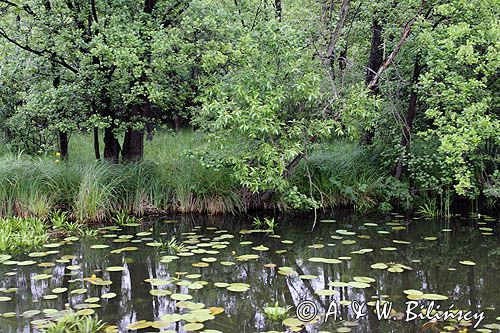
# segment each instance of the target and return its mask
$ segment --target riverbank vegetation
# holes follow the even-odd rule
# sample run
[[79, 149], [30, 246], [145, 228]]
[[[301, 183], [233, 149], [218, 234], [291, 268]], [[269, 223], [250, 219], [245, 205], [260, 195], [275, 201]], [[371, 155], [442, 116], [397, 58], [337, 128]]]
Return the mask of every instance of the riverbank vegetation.
[[375, 2], [349, 1], [218, 1], [86, 1], [0, 1], [0, 215], [50, 219], [57, 211], [66, 211], [70, 221], [90, 222], [108, 220], [121, 213], [140, 215], [153, 212], [241, 213], [256, 209], [300, 210], [352, 206], [361, 211], [374, 210], [385, 212], [413, 209], [424, 215], [451, 214], [454, 202], [467, 202], [467, 206], [495, 208], [500, 198], [498, 76], [498, 2], [486, 0]]

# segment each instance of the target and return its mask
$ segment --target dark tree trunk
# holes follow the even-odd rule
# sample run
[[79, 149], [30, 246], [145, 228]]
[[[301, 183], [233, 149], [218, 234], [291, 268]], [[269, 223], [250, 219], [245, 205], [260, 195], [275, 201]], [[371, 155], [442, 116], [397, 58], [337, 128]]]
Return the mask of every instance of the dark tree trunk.
[[418, 98], [417, 94], [416, 85], [418, 82], [419, 76], [422, 68], [419, 62], [419, 58], [418, 55], [416, 60], [415, 60], [411, 91], [409, 100], [408, 109], [404, 120], [403, 129], [403, 133], [400, 145], [402, 150], [398, 160], [398, 162], [394, 171], [394, 178], [400, 179], [404, 171], [404, 158], [410, 144], [410, 138], [414, 119], [416, 115], [417, 98]]
[[180, 117], [174, 117], [174, 124], [176, 133], [179, 133], [181, 129], [181, 121]]
[[151, 106], [151, 104], [148, 99], [146, 114], [146, 123], [145, 127], [146, 133], [146, 140], [148, 141], [152, 141], [154, 136], [155, 128], [155, 121], [157, 118], [157, 112], [158, 112], [155, 108]]
[[[135, 161], [143, 159], [144, 145], [144, 129], [139, 130], [135, 129], [131, 125], [125, 134], [123, 143], [122, 156], [124, 161]], [[143, 103], [139, 104], [135, 104], [131, 106], [131, 112], [130, 110], [131, 120], [139, 120], [142, 122], [149, 104], [145, 98]]]
[[282, 18], [282, 1], [280, 0], [275, 0], [275, 14], [277, 19], [281, 22]]
[[[378, 19], [374, 16], [372, 20], [372, 33], [370, 53], [366, 74], [365, 81], [366, 85], [368, 86], [376, 74], [378, 69], [382, 66], [383, 62], [382, 35], [382, 27]], [[370, 128], [363, 132], [361, 140], [361, 144], [365, 145], [369, 145], [373, 143], [373, 139], [375, 134], [374, 129]], [[379, 94], [379, 89], [378, 85], [374, 85], [369, 88], [372, 94], [376, 95]]]
[[[372, 20], [372, 35], [370, 53], [367, 71], [365, 81], [367, 86], [375, 76], [377, 71], [383, 63], [382, 34], [382, 28], [378, 20], [375, 16]], [[375, 85], [369, 89], [376, 94], [379, 94], [378, 85]]]
[[124, 161], [134, 161], [141, 160], [143, 156], [144, 148], [144, 130], [136, 131], [138, 130], [129, 129], [125, 134], [123, 144], [123, 148], [122, 157]]
[[115, 164], [119, 162], [120, 149], [120, 145], [119, 142], [115, 136], [113, 127], [109, 127], [104, 129], [104, 158], [109, 161], [110, 161]]
[[93, 131], [93, 141], [95, 156], [96, 160], [100, 160], [100, 154], [99, 135], [99, 130], [96, 126]]
[[66, 160], [68, 159], [68, 154], [69, 140], [67, 132], [59, 131], [58, 135], [59, 137], [59, 150], [61, 155], [61, 159]]
[[154, 136], [154, 126], [150, 123], [149, 122], [146, 126], [146, 140], [148, 141], [152, 141]]

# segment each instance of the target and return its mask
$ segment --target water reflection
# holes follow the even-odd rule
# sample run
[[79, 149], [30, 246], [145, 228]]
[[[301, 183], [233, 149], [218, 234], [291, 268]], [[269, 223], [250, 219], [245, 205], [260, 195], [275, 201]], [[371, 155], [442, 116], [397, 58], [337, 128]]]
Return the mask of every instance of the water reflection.
[[[285, 331], [281, 321], [275, 322], [266, 317], [263, 308], [276, 304], [293, 307], [289, 313], [293, 316], [295, 306], [305, 299], [313, 301], [325, 313], [332, 301], [340, 302], [348, 300], [368, 302], [381, 298], [393, 302], [396, 311], [403, 311], [406, 298], [403, 290], [412, 289], [449, 296], [449, 300], [441, 303], [476, 311], [486, 311], [487, 318], [484, 323], [494, 323], [499, 314], [500, 296], [498, 235], [485, 235], [479, 228], [485, 225], [494, 229], [497, 223], [458, 218], [450, 223], [398, 218], [388, 219], [327, 215], [338, 222], [318, 224], [312, 232], [308, 217], [288, 218], [280, 221], [279, 238], [263, 233], [239, 234], [240, 229], [249, 228], [248, 222], [240, 218], [178, 216], [179, 223], [167, 223], [159, 218], [141, 227], [125, 227], [119, 234], [135, 235], [139, 231], [153, 230], [151, 235], [135, 238], [126, 242], [113, 242], [114, 237], [83, 240], [58, 248], [58, 253], [33, 260], [39, 262], [54, 262], [54, 267], [0, 265], [2, 296], [11, 296], [13, 300], [0, 303], [0, 313], [16, 312], [14, 317], [0, 319], [0, 332], [31, 332], [30, 320], [43, 318], [43, 314], [30, 319], [22, 318], [23, 311], [32, 310], [77, 308], [88, 298], [111, 292], [118, 294], [114, 299], [100, 299], [96, 311], [103, 320], [119, 327], [120, 332], [126, 332], [129, 324], [139, 320], [154, 321], [166, 313], [184, 313], [169, 296], [151, 296], [150, 290], [166, 289], [174, 293], [191, 294], [194, 302], [203, 302], [207, 307], [216, 306], [226, 309], [215, 320], [205, 322], [205, 328], [229, 332], [262, 332], [270, 330]], [[166, 263], [161, 262], [162, 250], [145, 245], [155, 240], [168, 241], [174, 235], [179, 239], [187, 239], [195, 232], [200, 242], [205, 244], [224, 234], [224, 230], [235, 238], [224, 238], [228, 248], [215, 249], [209, 246], [197, 247], [203, 250], [216, 250], [220, 253], [199, 253]], [[353, 332], [417, 332], [425, 322], [379, 321], [370, 310], [367, 317], [351, 323], [329, 321], [322, 324], [307, 325], [304, 331], [316, 333], [319, 329], [332, 332], [341, 327], [350, 327]], [[171, 280], [178, 278], [184, 279], [185, 273], [202, 275], [198, 280], [208, 282], [203, 288], [192, 290], [185, 285], [153, 286], [144, 280], [156, 278]], [[336, 281], [352, 281], [354, 277], [370, 277], [376, 281], [367, 288], [341, 287], [335, 295], [323, 296], [316, 294], [321, 290], [330, 288], [329, 283]], [[236, 293], [213, 286], [214, 282], [247, 283], [252, 286], [246, 293]], [[412, 269], [399, 273], [369, 268], [374, 263], [403, 264]], [[113, 282], [108, 286], [95, 286], [81, 280], [94, 275]], [[311, 257], [342, 258], [339, 264], [326, 264], [308, 261]], [[206, 267], [193, 267], [191, 263], [198, 262], [205, 257], [216, 257], [217, 261]], [[236, 256], [258, 252], [260, 259], [240, 262], [236, 260]], [[69, 290], [52, 299], [43, 299], [57, 287], [65, 287]], [[279, 274], [277, 267], [290, 266], [298, 274], [286, 276]], [[343, 318], [355, 318], [351, 309], [344, 307], [339, 315]], [[127, 246], [138, 246], [138, 251], [109, 252]], [[183, 332], [182, 323], [175, 323], [165, 329]], [[105, 269], [111, 266], [123, 266], [125, 271], [109, 272]], [[90, 249], [92, 244], [110, 244], [108, 249]], [[476, 266], [466, 266], [458, 263], [463, 260], [475, 261]], [[51, 279], [34, 279], [38, 274], [51, 274]], [[256, 251], [251, 248], [263, 244], [269, 251]], [[71, 290], [87, 288], [83, 294], [71, 294]], [[351, 231], [353, 235], [338, 233], [337, 229]], [[236, 262], [233, 266], [220, 265], [223, 261]], [[5, 289], [16, 287], [16, 293], [5, 293]], [[59, 260], [63, 255], [72, 255], [66, 262]], [[302, 279], [300, 275], [314, 275], [314, 279]], [[69, 265], [80, 265], [80, 269], [68, 270]], [[241, 241], [252, 241], [251, 245], [241, 245]], [[31, 260], [20, 255], [16, 260]], [[363, 253], [356, 252], [363, 249], [374, 249]], [[186, 244], [192, 249], [197, 248], [196, 244]], [[281, 240], [292, 240], [291, 245]], [[272, 262], [276, 267], [265, 267]]]

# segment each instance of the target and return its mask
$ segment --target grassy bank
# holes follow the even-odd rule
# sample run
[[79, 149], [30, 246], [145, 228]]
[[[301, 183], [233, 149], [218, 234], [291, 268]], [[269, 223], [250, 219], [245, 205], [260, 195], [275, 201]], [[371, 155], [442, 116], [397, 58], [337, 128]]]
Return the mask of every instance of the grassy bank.
[[[208, 169], [185, 153], [187, 149], [195, 148], [203, 141], [199, 135], [191, 132], [185, 132], [180, 134], [158, 133], [151, 142], [146, 142], [144, 162], [115, 165], [95, 161], [90, 138], [83, 136], [72, 136], [69, 161], [61, 162], [56, 152], [40, 157], [31, 157], [26, 155], [7, 153], [0, 157], [0, 216], [29, 216], [46, 219], [59, 210], [69, 211], [69, 219], [80, 221], [100, 221], [111, 218], [119, 212], [141, 215], [147, 212], [163, 211], [208, 213], [212, 214], [245, 212], [251, 205], [249, 198], [232, 178], [229, 169]], [[405, 198], [406, 192], [397, 188], [379, 165], [375, 155], [347, 142], [338, 142], [334, 144], [324, 144], [297, 167], [291, 180], [303, 193], [311, 193], [323, 207], [354, 206], [361, 211], [373, 208], [391, 210], [390, 202], [395, 198]], [[284, 207], [279, 198], [274, 197], [276, 206]]]
[[195, 161], [183, 154], [184, 149], [197, 139], [190, 132], [178, 135], [161, 134], [146, 144], [147, 154], [143, 162], [123, 165], [114, 165], [94, 161], [92, 147], [86, 137], [76, 137], [72, 139], [71, 155], [68, 162], [61, 162], [56, 152], [42, 157], [32, 157], [20, 154], [4, 154], [0, 159], [0, 215], [5, 216], [33, 216], [46, 219], [55, 211], [61, 209], [71, 212], [71, 217], [79, 221], [102, 220], [109, 218], [117, 212], [125, 212], [140, 215], [147, 211], [203, 212], [212, 213], [234, 213], [245, 210], [235, 184], [226, 170], [208, 170]]

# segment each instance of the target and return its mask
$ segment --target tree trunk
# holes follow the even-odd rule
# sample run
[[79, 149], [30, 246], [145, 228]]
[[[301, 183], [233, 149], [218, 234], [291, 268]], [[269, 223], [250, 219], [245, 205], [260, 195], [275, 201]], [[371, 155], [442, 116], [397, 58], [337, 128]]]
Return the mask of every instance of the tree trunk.
[[282, 20], [282, 1], [280, 0], [275, 0], [275, 13], [276, 17], [280, 23]]
[[[377, 70], [380, 68], [383, 63], [383, 52], [382, 43], [383, 45], [382, 36], [382, 28], [380, 23], [376, 17], [373, 17], [372, 22], [372, 33], [370, 53], [365, 80], [367, 87], [376, 74]], [[369, 88], [373, 93], [378, 94], [379, 92], [377, 84]]]
[[[126, 133], [124, 137], [122, 153], [122, 157], [124, 161], [135, 161], [143, 159], [144, 145], [144, 129], [137, 130], [130, 126]], [[148, 103], [146, 98], [143, 103], [139, 104], [135, 104], [131, 106], [131, 119], [134, 120], [140, 119], [142, 123], [145, 114], [148, 107]]]
[[96, 126], [93, 131], [93, 140], [95, 156], [96, 160], [100, 160], [100, 154], [99, 135], [99, 130]]
[[174, 121], [175, 131], [177, 133], [179, 133], [181, 129], [181, 121], [180, 117], [176, 117], [178, 116], [174, 117]]
[[67, 160], [68, 158], [68, 151], [69, 141], [67, 132], [59, 131], [58, 135], [59, 137], [59, 150], [61, 155], [61, 159], [63, 160]]
[[401, 153], [398, 159], [396, 167], [394, 171], [394, 178], [400, 179], [404, 171], [404, 158], [410, 145], [410, 138], [414, 119], [416, 115], [417, 96], [417, 92], [416, 87], [422, 67], [419, 62], [419, 58], [418, 55], [416, 60], [415, 60], [411, 91], [409, 100], [408, 109], [404, 120], [403, 129], [403, 133], [400, 145], [401, 145]]
[[113, 127], [107, 127], [104, 131], [104, 158], [109, 161], [116, 164], [119, 162], [120, 149], [120, 145], [118, 141], [115, 136]]
[[[372, 19], [372, 32], [371, 45], [369, 59], [365, 78], [365, 82], [367, 86], [369, 85], [372, 80], [375, 76], [378, 69], [382, 66], [383, 62], [383, 51], [382, 44], [383, 46], [382, 35], [382, 27], [379, 21], [375, 15]], [[364, 131], [362, 135], [361, 142], [362, 145], [369, 145], [373, 143], [373, 139], [375, 134], [373, 129], [371, 128]], [[370, 87], [369, 88], [372, 94], [377, 95], [379, 94], [379, 89], [377, 84]]]
[[137, 161], [143, 159], [144, 147], [144, 130], [136, 131], [138, 130], [129, 129], [125, 134], [124, 138], [123, 147], [122, 157], [124, 161]]

